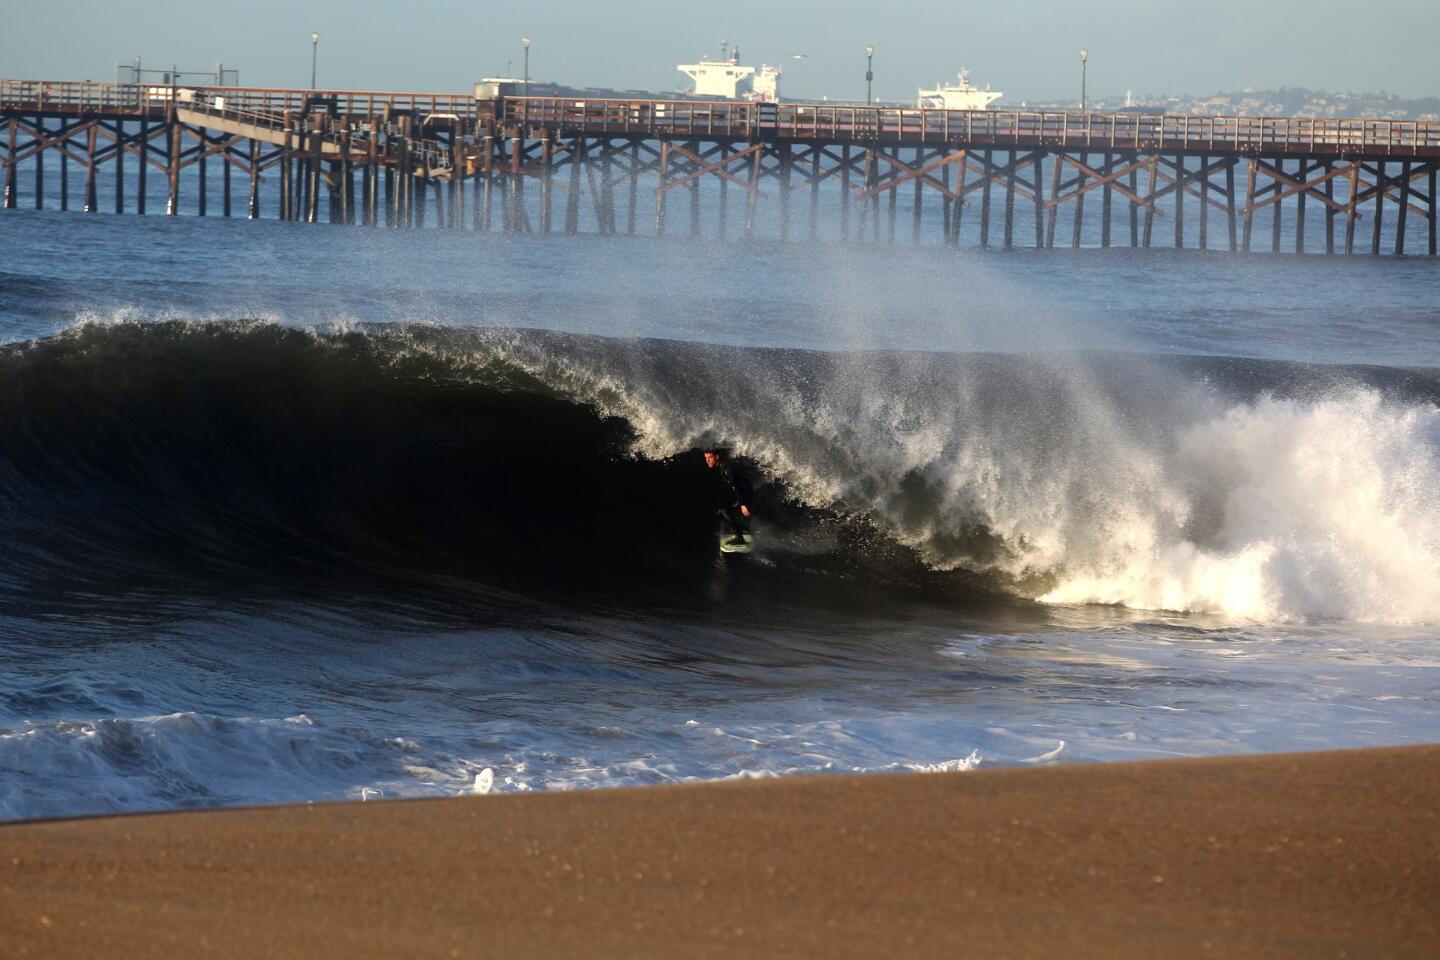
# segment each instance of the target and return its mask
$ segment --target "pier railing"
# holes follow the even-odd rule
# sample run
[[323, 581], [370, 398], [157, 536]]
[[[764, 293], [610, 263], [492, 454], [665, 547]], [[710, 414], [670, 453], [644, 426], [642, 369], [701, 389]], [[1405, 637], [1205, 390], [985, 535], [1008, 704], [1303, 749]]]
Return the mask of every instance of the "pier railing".
[[[1110, 150], [1122, 149], [1305, 154], [1362, 153], [1375, 156], [1440, 156], [1440, 121], [1224, 116], [1151, 115], [990, 110], [970, 111], [815, 103], [755, 103], [728, 101], [580, 99], [565, 97], [506, 97], [498, 120], [516, 126], [557, 128], [591, 133], [873, 142], [911, 145], [965, 143], [982, 145]], [[466, 94], [95, 83], [87, 82], [4, 80], [0, 82], [0, 107], [70, 111], [125, 110], [159, 116], [172, 103], [222, 105], [224, 110], [273, 117], [323, 110], [351, 118], [405, 112], [420, 117], [473, 118], [492, 111], [495, 104]]]
[[170, 104], [219, 103], [227, 110], [274, 116], [326, 109], [345, 116], [375, 116], [403, 111], [423, 116], [452, 114], [459, 117], [474, 117], [478, 106], [474, 97], [461, 94], [338, 90], [324, 90], [174, 85], [0, 80], [0, 108], [32, 108], [75, 111], [115, 109], [161, 112]]
[[517, 125], [546, 126], [595, 133], [846, 141], [912, 144], [972, 143], [999, 146], [1034, 146], [1077, 148], [1250, 152], [1320, 152], [1354, 151], [1399, 156], [1440, 155], [1440, 122], [1387, 120], [1112, 114], [988, 110], [976, 111], [790, 103], [770, 104], [661, 100], [578, 100], [573, 98], [531, 97], [504, 100], [504, 119]]

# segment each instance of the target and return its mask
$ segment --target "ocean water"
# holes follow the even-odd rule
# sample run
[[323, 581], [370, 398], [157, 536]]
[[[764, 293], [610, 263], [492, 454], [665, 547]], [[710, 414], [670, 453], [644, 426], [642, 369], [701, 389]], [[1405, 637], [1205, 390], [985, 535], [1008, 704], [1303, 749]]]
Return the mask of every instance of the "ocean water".
[[[567, 789], [813, 773], [944, 770], [1435, 742], [1440, 721], [1440, 265], [1429, 259], [1209, 254], [1190, 251], [988, 251], [927, 247], [477, 234], [17, 210], [0, 214], [0, 819], [228, 805]], [[724, 445], [757, 482], [756, 553], [725, 559], [716, 553], [717, 490], [697, 451]]]

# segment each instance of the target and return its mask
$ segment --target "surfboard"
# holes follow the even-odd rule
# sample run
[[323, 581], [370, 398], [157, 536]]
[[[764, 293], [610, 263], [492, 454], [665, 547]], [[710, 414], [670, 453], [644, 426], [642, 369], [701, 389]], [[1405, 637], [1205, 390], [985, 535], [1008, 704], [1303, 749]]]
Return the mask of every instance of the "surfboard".
[[746, 535], [743, 544], [732, 544], [728, 541], [734, 538], [732, 533], [726, 533], [719, 536], [720, 552], [727, 554], [748, 554], [752, 551], [754, 543], [754, 535]]

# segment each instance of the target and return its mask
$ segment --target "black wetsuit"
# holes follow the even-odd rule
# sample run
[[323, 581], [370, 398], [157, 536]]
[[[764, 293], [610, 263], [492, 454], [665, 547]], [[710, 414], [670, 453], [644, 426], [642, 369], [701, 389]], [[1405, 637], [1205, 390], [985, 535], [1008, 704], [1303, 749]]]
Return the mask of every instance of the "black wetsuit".
[[729, 496], [729, 502], [717, 512], [735, 537], [742, 537], [750, 531], [750, 518], [744, 516], [740, 509], [742, 504], [748, 508], [752, 506], [753, 488], [745, 474], [729, 461], [722, 461], [717, 468], [726, 486]]

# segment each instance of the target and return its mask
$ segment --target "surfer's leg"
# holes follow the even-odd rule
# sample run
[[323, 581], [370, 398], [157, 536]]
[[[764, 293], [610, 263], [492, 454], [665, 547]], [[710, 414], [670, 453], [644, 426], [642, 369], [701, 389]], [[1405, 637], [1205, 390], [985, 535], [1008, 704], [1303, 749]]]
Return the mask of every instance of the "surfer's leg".
[[738, 545], [744, 543], [748, 528], [748, 524], [736, 505], [732, 505], [721, 509], [719, 513], [732, 534], [731, 543]]
[[743, 538], [746, 531], [742, 517], [737, 507], [732, 505], [720, 509], [718, 513], [725, 525], [736, 538]]

